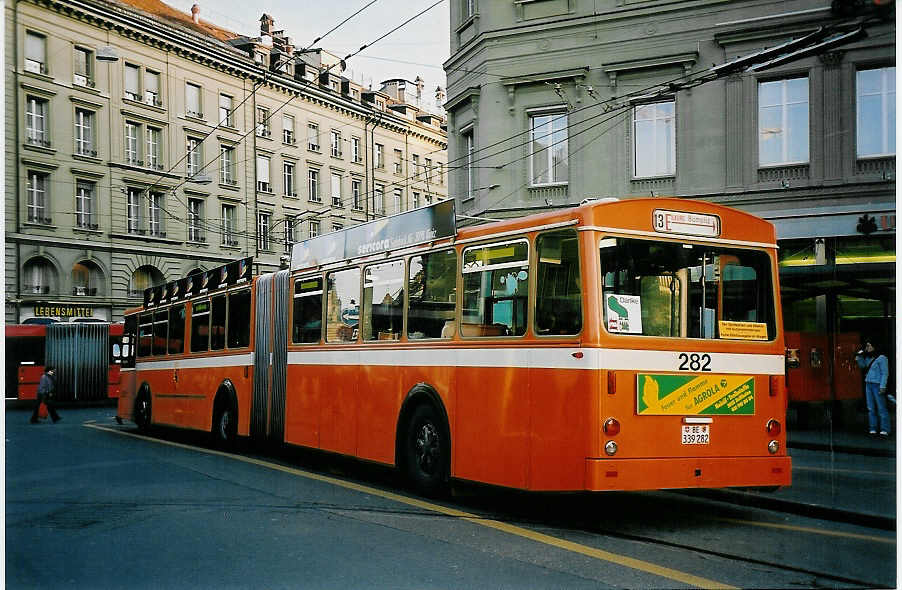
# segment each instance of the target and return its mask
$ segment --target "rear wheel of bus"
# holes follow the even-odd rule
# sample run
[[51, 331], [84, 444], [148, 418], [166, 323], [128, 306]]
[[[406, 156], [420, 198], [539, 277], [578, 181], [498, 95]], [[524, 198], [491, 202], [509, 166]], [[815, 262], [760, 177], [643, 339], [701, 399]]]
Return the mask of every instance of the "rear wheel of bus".
[[237, 432], [238, 416], [237, 409], [232, 401], [226, 393], [218, 395], [214, 404], [214, 408], [212, 426], [212, 432], [213, 442], [215, 446], [226, 449], [230, 449], [234, 448], [237, 438]]
[[403, 444], [403, 468], [408, 481], [416, 491], [426, 496], [438, 496], [447, 489], [450, 469], [450, 435], [443, 419], [431, 404], [421, 404], [412, 413], [408, 421]]
[[134, 414], [134, 421], [140, 432], [147, 433], [150, 429], [152, 418], [152, 414], [151, 397], [149, 389], [145, 384], [141, 389], [135, 401]]

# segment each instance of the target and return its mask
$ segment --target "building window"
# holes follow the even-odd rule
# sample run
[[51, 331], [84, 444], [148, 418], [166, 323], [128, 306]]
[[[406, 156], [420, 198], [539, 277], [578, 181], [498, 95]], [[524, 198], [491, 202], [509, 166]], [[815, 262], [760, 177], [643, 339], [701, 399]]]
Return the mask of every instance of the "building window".
[[331, 152], [332, 157], [339, 158], [342, 156], [341, 143], [341, 135], [339, 131], [332, 130], [330, 134]]
[[222, 245], [234, 247], [238, 245], [238, 241], [235, 237], [235, 230], [236, 208], [234, 205], [227, 205], [223, 204], [221, 210], [221, 229]]
[[358, 210], [362, 210], [361, 195], [361, 180], [351, 180], [352, 196], [352, 203], [353, 209]]
[[49, 103], [46, 99], [31, 96], [27, 96], [25, 113], [26, 119], [26, 143], [44, 147], [50, 147], [47, 116]]
[[351, 141], [352, 145], [352, 161], [356, 163], [361, 162], [360, 147], [360, 139], [356, 137], [352, 137]]
[[271, 226], [271, 213], [260, 213], [258, 216], [258, 241], [257, 245], [259, 250], [263, 250], [267, 251], [270, 250], [271, 244], [270, 236]]
[[374, 156], [375, 168], [380, 169], [384, 169], [385, 165], [384, 158], [384, 146], [378, 143], [374, 145]]
[[146, 129], [146, 157], [145, 166], [159, 170], [163, 170], [164, 166], [162, 162], [161, 147], [162, 149], [161, 136], [161, 129], [148, 126]]
[[444, 183], [444, 164], [442, 163], [438, 163], [437, 166], [439, 178], [438, 183], [441, 185], [445, 184]]
[[194, 242], [201, 242], [205, 241], [203, 233], [203, 210], [204, 202], [202, 199], [188, 198], [188, 240]]
[[463, 4], [463, 13], [464, 21], [472, 17], [476, 14], [476, 0], [462, 0]]
[[341, 231], [343, 229], [343, 225], [339, 223], [333, 223], [331, 227], [331, 231], [334, 233], [335, 232]]
[[466, 199], [470, 199], [475, 198], [475, 190], [476, 185], [475, 180], [474, 157], [474, 134], [472, 129], [462, 134], [462, 142], [465, 147], [466, 152], [465, 169], [465, 190], [464, 194]]
[[39, 257], [28, 261], [24, 266], [24, 282], [23, 287], [27, 293], [40, 294], [49, 294], [53, 288], [54, 279], [55, 275], [52, 264], [44, 258]]
[[859, 70], [856, 78], [857, 96], [857, 154], [859, 158], [894, 155], [896, 126], [895, 115], [895, 66], [875, 69]]
[[319, 171], [315, 169], [308, 169], [308, 197], [310, 201], [319, 203], [322, 202], [319, 190]]
[[202, 105], [202, 92], [200, 86], [186, 81], [185, 92], [186, 116], [201, 119], [203, 118]]
[[140, 70], [139, 66], [129, 64], [125, 64], [125, 97], [131, 100], [140, 101], [141, 99], [140, 86]]
[[98, 291], [97, 285], [101, 283], [101, 275], [97, 266], [93, 263], [89, 261], [82, 261], [73, 265], [71, 275], [73, 287], [72, 294], [78, 296], [96, 296]]
[[128, 233], [143, 233], [141, 226], [141, 215], [142, 193], [138, 188], [129, 187], [127, 190], [127, 229]]
[[94, 56], [92, 51], [75, 46], [74, 53], [73, 82], [78, 85], [88, 87], [94, 87], [93, 74], [93, 64]]
[[[530, 115], [530, 185], [535, 186], [564, 183], [568, 182], [568, 138], [567, 125], [568, 117], [566, 113], [550, 113]], [[471, 194], [476, 183], [471, 183]], [[472, 163], [472, 157], [467, 160]]]
[[297, 195], [295, 187], [295, 164], [292, 162], [283, 162], [283, 188], [285, 196], [291, 196], [296, 197]]
[[373, 210], [374, 214], [379, 215], [385, 215], [385, 208], [384, 193], [385, 189], [384, 185], [375, 185], [373, 198], [374, 200], [374, 206]]
[[270, 118], [270, 110], [264, 107], [256, 107], [256, 134], [260, 137], [271, 137]]
[[395, 174], [400, 176], [403, 172], [403, 155], [401, 149], [395, 149], [394, 154], [395, 160], [393, 164]]
[[420, 207], [421, 202], [420, 201], [420, 193], [418, 192], [412, 192], [412, 208], [416, 209]]
[[41, 35], [27, 30], [25, 41], [25, 71], [40, 74], [47, 74], [46, 49], [46, 37]]
[[190, 178], [200, 173], [203, 163], [202, 139], [188, 136], [186, 141], [187, 163], [187, 176]]
[[308, 123], [308, 135], [307, 139], [308, 143], [308, 150], [317, 152], [320, 150], [319, 139], [318, 125], [313, 123]]
[[97, 227], [94, 218], [94, 201], [95, 183], [86, 181], [78, 180], [76, 183], [76, 226], [85, 229], [96, 229]]
[[97, 152], [94, 148], [94, 138], [93, 134], [94, 128], [94, 113], [85, 109], [79, 108], [75, 108], [75, 153], [82, 156], [97, 157]]
[[332, 173], [331, 176], [331, 189], [332, 205], [338, 207], [343, 207], [341, 192], [341, 178], [340, 174]]
[[147, 199], [148, 207], [148, 224], [149, 234], [158, 237], [165, 237], [165, 233], [163, 229], [163, 213], [165, 208], [164, 203], [165, 194], [158, 192], [150, 192]]
[[156, 106], [162, 106], [162, 101], [160, 91], [160, 74], [149, 70], [145, 70], [144, 79], [144, 98], [145, 104]]
[[266, 156], [257, 155], [256, 160], [257, 182], [257, 191], [262, 192], [270, 193], [272, 192], [270, 172], [270, 158]]
[[402, 189], [398, 188], [393, 190], [393, 195], [394, 213], [398, 213], [402, 212]]
[[295, 143], [294, 129], [295, 123], [294, 117], [289, 115], [283, 115], [283, 135], [282, 140], [284, 144], [294, 145]]
[[125, 155], [126, 163], [136, 165], [143, 166], [140, 153], [141, 145], [140, 137], [141, 133], [141, 125], [130, 121], [126, 121], [125, 126]]
[[658, 103], [634, 106], [633, 145], [634, 177], [638, 178], [662, 176], [671, 176], [675, 174], [675, 101], [669, 101]]
[[287, 253], [291, 253], [293, 243], [296, 241], [296, 225], [297, 223], [295, 218], [286, 216], [284, 222], [285, 235], [284, 244], [284, 251]]
[[49, 205], [47, 191], [47, 181], [48, 175], [43, 173], [29, 171], [27, 176], [26, 195], [27, 221], [33, 223], [50, 224], [51, 220], [48, 215]]
[[316, 220], [310, 220], [308, 230], [308, 238], [317, 237], [320, 233], [320, 221]]
[[759, 166], [763, 166], [807, 163], [809, 159], [809, 96], [808, 77], [787, 79], [758, 83]]
[[220, 94], [219, 99], [219, 125], [229, 127], [234, 127], [233, 114], [233, 104], [232, 97], [224, 94]]
[[427, 184], [431, 183], [432, 179], [432, 160], [426, 157], [424, 161], [425, 163], [425, 179]]
[[220, 164], [221, 183], [227, 185], [237, 185], [237, 181], [234, 168], [235, 162], [235, 148], [229, 146], [221, 145]]
[[412, 157], [412, 161], [413, 173], [414, 179], [419, 180], [420, 172], [420, 159], [419, 155], [414, 154]]

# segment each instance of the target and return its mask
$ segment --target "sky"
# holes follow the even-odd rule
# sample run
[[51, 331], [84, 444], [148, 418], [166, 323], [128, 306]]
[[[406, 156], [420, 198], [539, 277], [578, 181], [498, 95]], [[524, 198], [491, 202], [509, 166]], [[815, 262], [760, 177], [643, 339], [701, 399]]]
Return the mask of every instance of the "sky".
[[[409, 24], [350, 59], [344, 75], [377, 89], [382, 79], [403, 78], [412, 81], [419, 75], [425, 82], [424, 98], [433, 99], [435, 86], [447, 87], [442, 64], [449, 56], [449, 0], [445, 0]], [[260, 17], [265, 13], [273, 17], [275, 30], [284, 30], [298, 48], [307, 46], [355, 12], [368, 4], [372, 0], [331, 0], [326, 2], [309, 0], [261, 0], [254, 2], [243, 0], [162, 0], [173, 7], [188, 13], [195, 2], [200, 6], [200, 17], [217, 25], [248, 36], [259, 36]], [[374, 41], [406, 20], [432, 5], [437, 0], [376, 0], [372, 5], [320, 41], [317, 46], [343, 57]]]

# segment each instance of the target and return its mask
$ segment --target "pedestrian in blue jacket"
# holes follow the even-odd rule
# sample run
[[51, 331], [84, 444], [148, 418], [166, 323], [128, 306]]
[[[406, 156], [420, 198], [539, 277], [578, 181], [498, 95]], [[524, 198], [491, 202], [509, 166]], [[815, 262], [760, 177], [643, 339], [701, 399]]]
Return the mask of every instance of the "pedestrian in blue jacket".
[[39, 410], [41, 403], [45, 404], [53, 423], [57, 422], [62, 419], [55, 410], [53, 398], [56, 390], [55, 375], [55, 369], [51, 366], [47, 366], [39, 382], [37, 392], [37, 397], [30, 423], [37, 423]]
[[869, 418], [869, 431], [871, 435], [877, 434], [878, 422], [881, 436], [888, 436], [890, 432], [890, 418], [885, 397], [889, 373], [889, 364], [886, 356], [878, 352], [872, 341], [868, 339], [864, 343], [864, 348], [856, 353], [856, 361], [860, 368], [865, 371], [865, 392]]

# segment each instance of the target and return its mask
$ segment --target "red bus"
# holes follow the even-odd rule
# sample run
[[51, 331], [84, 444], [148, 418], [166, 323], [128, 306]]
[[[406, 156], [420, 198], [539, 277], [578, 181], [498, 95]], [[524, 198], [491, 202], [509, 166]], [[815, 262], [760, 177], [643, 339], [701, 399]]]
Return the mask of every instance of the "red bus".
[[78, 401], [113, 399], [120, 396], [120, 374], [123, 325], [96, 322], [76, 323], [60, 323], [9, 325], [5, 326], [6, 382], [6, 399], [35, 399], [39, 381], [45, 366], [50, 365], [56, 368], [57, 397], [59, 401]]
[[792, 463], [786, 453], [784, 356], [774, 226], [747, 213], [704, 202], [661, 198], [594, 201], [575, 208], [457, 229], [451, 200], [295, 244], [290, 269], [252, 278], [249, 259], [146, 291], [144, 306], [127, 314], [127, 331], [138, 337], [133, 383], [119, 400], [119, 416], [144, 428], [156, 424], [209, 431], [224, 444], [239, 436], [325, 450], [398, 467], [421, 493], [434, 493], [454, 478], [528, 490], [629, 490], [671, 488], [790, 485]]

